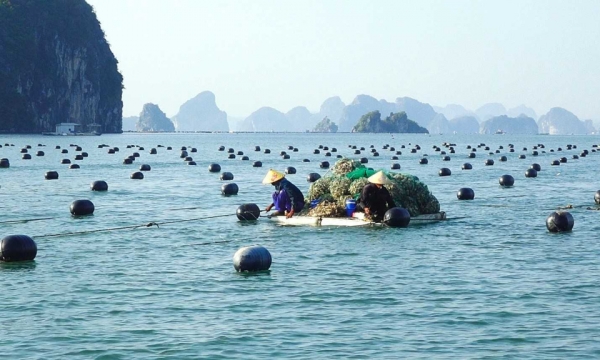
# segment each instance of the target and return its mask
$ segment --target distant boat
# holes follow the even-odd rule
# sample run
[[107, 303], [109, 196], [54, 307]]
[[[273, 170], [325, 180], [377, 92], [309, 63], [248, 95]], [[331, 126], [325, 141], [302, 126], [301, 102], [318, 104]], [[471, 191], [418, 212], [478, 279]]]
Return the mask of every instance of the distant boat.
[[506, 132], [502, 131], [504, 130], [499, 129], [494, 133], [497, 134], [506, 134]]
[[75, 123], [60, 123], [56, 125], [56, 132], [43, 132], [42, 135], [55, 136], [99, 136], [102, 134], [98, 130], [100, 125], [94, 123], [86, 126], [92, 131], [86, 132], [81, 132], [76, 128], [82, 125]]

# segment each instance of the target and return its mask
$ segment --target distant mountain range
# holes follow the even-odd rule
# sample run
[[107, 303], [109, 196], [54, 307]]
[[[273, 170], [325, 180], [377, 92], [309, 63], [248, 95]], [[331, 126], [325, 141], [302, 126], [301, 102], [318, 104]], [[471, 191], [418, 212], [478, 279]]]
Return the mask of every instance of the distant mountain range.
[[[597, 132], [591, 120], [582, 121], [566, 109], [555, 107], [539, 118], [534, 110], [524, 105], [508, 109], [503, 104], [497, 103], [485, 104], [473, 111], [458, 104], [450, 104], [443, 107], [433, 106], [409, 97], [399, 97], [393, 102], [382, 100], [363, 94], [356, 96], [350, 104], [346, 104], [337, 96], [326, 99], [317, 113], [311, 113], [305, 106], [297, 106], [285, 113], [271, 107], [262, 107], [245, 118], [228, 117], [227, 113], [217, 108], [215, 95], [208, 90], [183, 103], [177, 115], [171, 118], [175, 131], [204, 131], [225, 132], [230, 131], [257, 132], [303, 132], [314, 131], [315, 127], [326, 118], [338, 127], [338, 132], [351, 132], [363, 115], [377, 110], [384, 116], [394, 113], [405, 112], [408, 118], [427, 130], [432, 134], [464, 134], [483, 133], [534, 134], [538, 133], [557, 134], [591, 134]], [[125, 117], [123, 121], [123, 131], [135, 131], [140, 119], [135, 117]], [[145, 119], [146, 126], [137, 127], [137, 131], [148, 129], [148, 119]], [[152, 113], [159, 116], [155, 108]], [[148, 113], [147, 109], [141, 113]]]

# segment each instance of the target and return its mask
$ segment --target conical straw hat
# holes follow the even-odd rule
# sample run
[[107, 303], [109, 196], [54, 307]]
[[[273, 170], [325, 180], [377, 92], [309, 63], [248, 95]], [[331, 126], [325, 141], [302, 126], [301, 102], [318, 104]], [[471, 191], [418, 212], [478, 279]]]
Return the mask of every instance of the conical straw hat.
[[380, 171], [376, 173], [368, 178], [368, 181], [371, 183], [385, 185], [385, 184], [389, 184], [390, 182], [386, 175], [382, 172], [384, 171]]
[[272, 169], [270, 169], [266, 175], [262, 182], [264, 184], [272, 184], [272, 183], [282, 179], [286, 176], [282, 173]]

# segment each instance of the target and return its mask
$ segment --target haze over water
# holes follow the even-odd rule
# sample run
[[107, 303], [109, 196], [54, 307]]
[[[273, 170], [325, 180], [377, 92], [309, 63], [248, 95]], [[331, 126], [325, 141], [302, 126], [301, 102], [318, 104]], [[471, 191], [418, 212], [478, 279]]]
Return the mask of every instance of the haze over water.
[[[0, 263], [1, 351], [6, 358], [112, 358], [116, 359], [237, 358], [500, 358], [539, 359], [596, 358], [600, 354], [598, 326], [600, 312], [598, 218], [593, 199], [599, 185], [594, 181], [599, 163], [595, 136], [527, 136], [493, 135], [447, 136], [396, 134], [184, 134], [127, 134], [83, 137], [0, 136], [0, 157], [10, 159], [10, 169], [0, 169], [0, 205], [2, 237], [11, 234], [32, 235], [38, 246], [38, 257], [31, 263]], [[268, 169], [294, 166], [299, 172], [287, 177], [306, 194], [309, 185], [304, 178], [310, 172], [326, 173], [318, 163], [336, 160], [312, 152], [320, 144], [337, 148], [340, 155], [353, 156], [349, 144], [379, 149], [380, 157], [364, 152], [372, 168], [390, 169], [392, 152], [381, 149], [385, 143], [402, 151], [400, 171], [418, 176], [436, 196], [451, 220], [427, 225], [411, 224], [407, 229], [280, 227], [264, 219], [244, 224], [233, 215], [242, 202], [266, 206], [273, 188], [260, 183]], [[270, 273], [237, 274], [231, 260], [237, 248], [254, 244], [264, 245], [274, 256]], [[574, 205], [575, 228], [572, 233], [550, 234], [545, 227], [546, 217], [559, 206]], [[238, 196], [222, 197], [219, 173], [208, 173], [208, 164], [215, 162], [234, 175], [240, 190]], [[89, 198], [97, 208], [92, 217], [74, 218], [68, 213], [71, 201]], [[59, 162], [75, 156], [74, 142], [90, 154], [76, 171]], [[456, 152], [447, 163], [432, 148], [446, 142], [456, 143]], [[227, 154], [217, 150], [220, 145], [244, 152], [251, 161], [227, 160]], [[199, 165], [189, 167], [179, 156], [181, 146], [196, 147], [199, 152], [190, 154]], [[475, 189], [475, 201], [457, 201], [455, 192], [463, 186]], [[110, 185], [107, 193], [90, 192], [90, 182], [103, 179]], [[500, 188], [497, 178], [505, 173], [515, 176], [515, 187]], [[537, 178], [524, 178], [524, 171], [535, 161], [543, 167]], [[493, 154], [478, 147], [476, 159], [467, 159], [467, 144], [475, 147], [484, 142]], [[142, 181], [128, 177], [143, 164], [152, 165]], [[300, 150], [285, 161], [278, 154], [291, 144]], [[122, 159], [135, 151], [140, 154], [133, 165], [122, 165]], [[32, 160], [21, 160], [20, 149], [31, 144]], [[46, 181], [43, 174], [51, 169], [59, 172], [59, 180]], [[546, 144], [537, 157], [530, 155], [533, 145]], [[550, 161], [565, 156], [569, 162], [550, 167]], [[451, 177], [438, 177], [441, 166], [452, 170]], [[256, 145], [271, 149], [271, 155], [253, 151]], [[591, 151], [587, 158], [571, 159], [584, 149]], [[459, 170], [467, 160], [474, 166], [472, 171]], [[110, 155], [100, 144], [121, 149]], [[416, 143], [422, 147], [418, 154], [409, 153]], [[254, 160], [263, 161], [263, 168], [251, 167]], [[9, 221], [42, 218], [52, 219], [24, 222]], [[487, 158], [496, 160], [493, 166], [483, 165]], [[577, 149], [566, 151], [566, 144], [577, 144]], [[428, 153], [429, 165], [418, 163]], [[37, 150], [44, 150], [45, 157], [35, 157]], [[92, 232], [97, 230], [122, 227], [126, 229]], [[515, 153], [508, 152], [508, 144], [514, 144]], [[61, 155], [58, 145], [70, 152]], [[67, 236], [72, 232], [91, 232]]]

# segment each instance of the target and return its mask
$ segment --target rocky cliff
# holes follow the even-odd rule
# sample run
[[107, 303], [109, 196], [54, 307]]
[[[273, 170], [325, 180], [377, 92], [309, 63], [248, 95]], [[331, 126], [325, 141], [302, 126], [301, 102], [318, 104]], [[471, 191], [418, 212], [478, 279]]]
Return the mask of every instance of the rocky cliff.
[[303, 106], [299, 106], [292, 109], [285, 114], [287, 118], [292, 130], [301, 132], [312, 129], [314, 126], [313, 116], [307, 108]]
[[385, 114], [393, 112], [396, 110], [396, 105], [384, 101], [380, 101], [368, 95], [363, 94], [356, 97], [351, 104], [350, 104], [343, 108], [342, 114], [339, 120], [339, 131], [350, 132], [364, 114], [374, 111], [378, 111]]
[[480, 121], [485, 121], [493, 117], [502, 115], [506, 115], [507, 111], [503, 104], [497, 103], [489, 103], [483, 105], [475, 111]]
[[354, 132], [365, 133], [428, 133], [427, 129], [420, 126], [414, 121], [408, 119], [405, 112], [394, 113], [382, 120], [381, 115], [379, 111], [374, 111], [363, 115], [353, 129]]
[[239, 127], [239, 131], [260, 132], [286, 132], [293, 131], [293, 129], [285, 115], [278, 110], [268, 107], [263, 107], [253, 113], [245, 119]]
[[480, 133], [485, 134], [494, 134], [499, 131], [510, 134], [538, 134], [538, 127], [534, 119], [533, 119], [524, 115], [514, 118], [504, 115], [492, 117], [492, 118], [482, 123], [480, 127]]
[[540, 117], [538, 124], [539, 132], [554, 135], [586, 134], [587, 130], [585, 124], [581, 121], [572, 113], [560, 107], [551, 108], [548, 113]]
[[475, 134], [479, 133], [479, 129], [480, 125], [476, 118], [473, 116], [462, 116], [449, 121], [450, 126], [450, 130], [454, 133], [461, 134]]
[[112, 53], [92, 7], [83, 0], [52, 0], [38, 1], [16, 0], [1, 0], [0, 5], [0, 131], [14, 133], [37, 133], [55, 130], [56, 123], [71, 122], [81, 124], [83, 132], [89, 129], [87, 125], [100, 124], [99, 132], [107, 133], [120, 133], [122, 128], [122, 77], [117, 68], [117, 61]]
[[437, 114], [431, 105], [426, 103], [422, 103], [415, 99], [407, 97], [396, 98], [396, 107], [395, 111], [403, 111], [407, 113], [408, 118], [416, 122], [423, 127], [427, 127]]
[[427, 128], [430, 134], [447, 134], [452, 133], [449, 122], [443, 114], [437, 114], [429, 124]]
[[338, 126], [327, 117], [325, 117], [322, 121], [317, 124], [312, 132], [329, 133], [336, 133], [338, 129]]
[[326, 117], [330, 119], [335, 122], [339, 121], [342, 115], [345, 106], [346, 106], [339, 96], [334, 96], [336, 97], [331, 97], [325, 100], [320, 107], [319, 113], [318, 115], [320, 120]]
[[139, 120], [136, 124], [136, 131], [141, 132], [173, 132], [175, 129], [174, 125], [171, 120], [167, 117], [165, 113], [160, 110], [159, 106], [151, 103], [148, 103], [144, 105], [142, 110], [139, 116]]
[[172, 118], [176, 131], [214, 131], [229, 132], [229, 127], [226, 112], [220, 110], [216, 104], [215, 95], [208, 90], [197, 95], [193, 98], [185, 102], [180, 108], [178, 114]]

